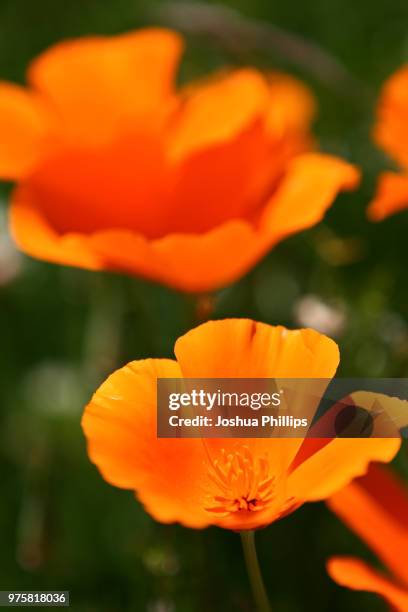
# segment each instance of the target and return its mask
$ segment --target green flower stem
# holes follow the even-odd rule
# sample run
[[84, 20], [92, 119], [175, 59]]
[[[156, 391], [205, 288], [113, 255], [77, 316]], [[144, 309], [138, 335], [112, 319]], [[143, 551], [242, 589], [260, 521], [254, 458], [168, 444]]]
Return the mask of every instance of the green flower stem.
[[271, 608], [266, 590], [264, 584], [258, 560], [255, 544], [255, 536], [254, 531], [241, 531], [240, 533], [248, 575], [258, 612], [271, 612]]

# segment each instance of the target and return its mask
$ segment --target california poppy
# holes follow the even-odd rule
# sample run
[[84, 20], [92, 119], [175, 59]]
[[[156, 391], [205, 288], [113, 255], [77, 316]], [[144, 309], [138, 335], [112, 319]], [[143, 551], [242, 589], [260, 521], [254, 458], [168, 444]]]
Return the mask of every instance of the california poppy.
[[341, 585], [353, 589], [373, 592], [383, 596], [394, 609], [403, 612], [408, 612], [408, 492], [396, 476], [384, 468], [377, 465], [371, 465], [366, 475], [354, 481], [342, 490], [334, 494], [328, 501], [329, 506], [357, 535], [361, 537], [376, 554], [388, 570], [388, 574], [378, 571], [359, 559], [350, 557], [334, 557], [328, 563], [328, 570], [332, 578]]
[[408, 115], [408, 66], [404, 66], [388, 79], [384, 85], [377, 109], [377, 119], [374, 131], [374, 138], [377, 143], [401, 168], [401, 172], [384, 172], [380, 176], [376, 194], [369, 207], [369, 215], [372, 220], [379, 221], [408, 207], [408, 129], [407, 125]]
[[158, 438], [156, 432], [156, 378], [332, 378], [340, 361], [337, 343], [312, 329], [290, 330], [244, 319], [231, 319], [204, 323], [178, 339], [175, 345], [175, 359], [150, 359], [132, 362], [110, 376], [95, 393], [84, 414], [82, 424], [88, 443], [89, 457], [109, 483], [122, 488], [133, 490], [148, 512], [157, 520], [165, 523], [178, 522], [188, 527], [201, 528], [212, 525], [235, 530], [250, 530], [264, 526], [290, 513], [306, 502], [324, 499], [343, 487], [353, 478], [364, 473], [370, 460], [391, 461], [401, 444], [398, 438], [358, 439], [336, 438], [322, 441], [302, 438], [248, 439], [172, 439]]
[[7, 83], [0, 84], [0, 177], [18, 182], [11, 202], [11, 229], [18, 246], [28, 254], [44, 260], [96, 270], [105, 269], [146, 277], [185, 291], [200, 292], [211, 290], [236, 280], [254, 265], [270, 248], [285, 237], [318, 223], [340, 190], [353, 188], [358, 181], [358, 170], [338, 158], [311, 151], [312, 140], [309, 129], [315, 106], [309, 91], [295, 79], [279, 74], [264, 75], [255, 69], [245, 68], [224, 72], [182, 88], [176, 88], [175, 77], [183, 44], [179, 34], [164, 29], [146, 29], [113, 37], [93, 37], [59, 43], [38, 57], [29, 68], [27, 89]]

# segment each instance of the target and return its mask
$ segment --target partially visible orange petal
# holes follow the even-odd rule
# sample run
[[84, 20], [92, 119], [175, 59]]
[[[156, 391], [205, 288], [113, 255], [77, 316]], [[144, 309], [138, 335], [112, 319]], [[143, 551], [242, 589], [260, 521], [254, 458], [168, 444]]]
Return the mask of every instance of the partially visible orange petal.
[[327, 498], [344, 487], [353, 479], [366, 473], [371, 461], [388, 462], [392, 460], [400, 448], [401, 440], [397, 438], [371, 438], [367, 439], [351, 438], [334, 438], [294, 469], [288, 480], [288, 489], [295, 498], [305, 501], [314, 501]]
[[340, 585], [351, 589], [372, 592], [384, 597], [391, 606], [398, 612], [408, 612], [408, 588], [405, 589], [394, 582], [381, 573], [376, 571], [362, 561], [351, 557], [334, 557], [328, 561], [327, 568], [329, 575]]
[[[311, 329], [295, 330], [288, 330], [280, 326], [272, 326], [246, 319], [228, 319], [219, 321], [210, 321], [199, 326], [178, 339], [175, 345], [175, 353], [184, 378], [312, 378], [331, 379], [335, 373], [339, 362], [339, 352], [336, 343], [327, 337]], [[281, 476], [285, 472], [303, 440], [293, 439], [256, 440], [257, 452], [261, 454], [261, 447], [270, 457], [270, 462]], [[308, 407], [304, 406], [304, 411], [318, 408], [308, 401]]]
[[45, 136], [47, 128], [47, 117], [44, 109], [37, 98], [19, 86], [6, 83], [0, 83], [0, 178], [5, 179], [17, 179], [25, 175], [41, 157], [44, 152], [45, 142]]
[[372, 431], [370, 435], [373, 437], [400, 437], [401, 431], [408, 426], [408, 400], [376, 392], [364, 391], [355, 391], [346, 398], [348, 405], [353, 404], [369, 413], [374, 417], [372, 421]]
[[214, 519], [206, 510], [206, 490], [202, 489], [206, 455], [202, 441], [198, 439], [157, 439], [156, 392], [157, 378], [178, 378], [181, 374], [178, 364], [174, 361], [163, 359], [150, 359], [131, 363], [111, 375], [95, 393], [84, 414], [82, 424], [88, 443], [88, 454], [106, 480], [115, 486], [135, 490], [139, 498], [153, 517], [162, 522], [180, 522], [186, 526], [198, 528], [206, 526]]
[[122, 228], [142, 234], [147, 238], [155, 238], [168, 234], [168, 220], [172, 212], [167, 205], [168, 173], [160, 140], [150, 133], [141, 132], [136, 135], [125, 135], [108, 146], [95, 149], [75, 147], [59, 152], [38, 165], [33, 173], [24, 181], [24, 190], [35, 208], [42, 212], [54, 229], [61, 234], [74, 232], [89, 234], [99, 231]]
[[266, 115], [266, 124], [268, 131], [272, 134], [285, 134], [292, 132], [302, 132], [308, 130], [316, 112], [316, 105], [315, 100], [310, 90], [300, 81], [288, 75], [276, 73], [273, 73], [268, 76], [268, 80], [270, 92], [270, 103]]
[[348, 486], [331, 497], [327, 502], [331, 510], [337, 514], [354, 532], [358, 534], [390, 569], [391, 571], [408, 585], [408, 494], [396, 477], [391, 472], [373, 465], [366, 476], [353, 482]]
[[408, 207], [408, 175], [387, 172], [380, 175], [376, 194], [368, 209], [368, 215], [371, 220], [376, 221], [381, 221], [390, 215], [400, 212]]
[[[175, 183], [172, 192], [173, 223], [175, 231], [190, 232], [204, 232], [230, 219], [243, 218], [252, 221], [275, 188], [283, 173], [289, 160], [307, 147], [306, 126], [312, 103], [309, 91], [294, 79], [280, 75], [273, 75], [267, 82], [258, 72], [247, 70], [237, 72], [196, 90], [187, 101], [173, 130], [171, 147], [177, 147], [187, 137], [190, 143], [176, 166]], [[214, 119], [207, 128], [202, 115], [212, 115]], [[236, 105], [233, 96], [241, 101]]]
[[[175, 353], [184, 377], [201, 378], [314, 378], [329, 379], [334, 376], [339, 362], [339, 352], [336, 343], [327, 337], [311, 329], [289, 330], [280, 326], [272, 326], [247, 319], [228, 319], [217, 321], [210, 321], [197, 327], [178, 339], [175, 345]], [[286, 468], [301, 442], [293, 439], [277, 440], [266, 439], [265, 444], [274, 454], [276, 463]], [[265, 441], [257, 440], [259, 447]]]
[[10, 210], [10, 227], [12, 235], [16, 243], [22, 251], [36, 258], [65, 265], [76, 266], [87, 269], [95, 270], [103, 268], [103, 262], [88, 246], [86, 236], [75, 233], [69, 233], [61, 236], [55, 231], [37, 208], [33, 205], [31, 196], [23, 186], [13, 192]]
[[155, 280], [187, 292], [204, 292], [229, 284], [246, 272], [260, 256], [255, 233], [249, 224], [242, 221], [230, 221], [204, 234], [171, 234], [161, 239], [148, 242], [142, 236], [123, 231], [99, 232], [91, 238], [92, 249], [106, 262], [106, 266], [110, 269], [138, 275]]
[[139, 123], [152, 113], [161, 113], [174, 94], [174, 76], [182, 49], [182, 39], [174, 32], [163, 29], [145, 29], [113, 37], [91, 37], [59, 43], [45, 52], [33, 62], [29, 71], [29, 83], [48, 98], [61, 118], [64, 130], [77, 143], [83, 140], [94, 143], [107, 140], [120, 129], [131, 130], [132, 120]]
[[193, 152], [206, 147], [228, 141], [236, 136], [250, 125], [255, 119], [263, 114], [268, 100], [268, 88], [265, 80], [259, 72], [251, 69], [242, 69], [191, 88], [186, 90], [185, 97], [175, 119], [170, 138], [170, 153], [173, 159], [184, 158]]
[[319, 222], [340, 191], [355, 188], [359, 182], [360, 174], [356, 167], [333, 156], [315, 153], [300, 155], [290, 163], [287, 172], [277, 190], [271, 198], [265, 208], [260, 219], [260, 231], [265, 238], [275, 242], [291, 234], [310, 227]]
[[339, 361], [339, 352], [336, 343], [327, 337], [311, 329], [295, 330], [288, 330], [280, 326], [273, 327], [263, 323], [258, 323], [248, 319], [228, 319], [228, 320], [208, 322], [192, 330], [177, 340], [175, 347], [175, 354], [185, 377], [222, 378], [331, 378], [336, 371]]
[[242, 219], [251, 221], [254, 214], [264, 203], [280, 178], [287, 162], [287, 152], [283, 144], [278, 145], [267, 137], [262, 121], [257, 119], [226, 141], [214, 143], [192, 152], [175, 166], [171, 194], [171, 206], [172, 214], [168, 216], [169, 233], [173, 231], [191, 233], [202, 233], [233, 219]]
[[408, 64], [393, 74], [386, 82], [383, 88], [378, 105], [377, 114], [377, 121], [374, 131], [374, 138], [378, 145], [382, 148], [393, 158], [404, 167], [408, 167], [408, 148], [407, 144], [408, 138]]

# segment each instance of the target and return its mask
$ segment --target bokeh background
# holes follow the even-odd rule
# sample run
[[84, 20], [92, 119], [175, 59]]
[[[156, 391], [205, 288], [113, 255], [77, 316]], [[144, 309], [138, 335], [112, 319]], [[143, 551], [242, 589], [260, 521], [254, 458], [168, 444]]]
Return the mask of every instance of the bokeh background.
[[[151, 612], [251, 611], [253, 606], [237, 534], [215, 529], [196, 531], [156, 524], [134, 500], [132, 494], [108, 486], [88, 461], [79, 422], [83, 406], [106, 374], [129, 360], [149, 356], [171, 356], [174, 339], [195, 324], [194, 300], [149, 283], [123, 277], [64, 268], [31, 260], [15, 251], [7, 232], [7, 201], [10, 185], [1, 186], [0, 237], [0, 589], [71, 589], [71, 609], [82, 612], [146, 611]], [[136, 0], [0, 0], [0, 78], [23, 82], [25, 68], [32, 57], [60, 39], [89, 34], [114, 34], [150, 24], [171, 25], [187, 33], [188, 46], [180, 77], [184, 81], [220, 66], [251, 63], [260, 67], [287, 70], [302, 77], [315, 91], [320, 109], [314, 130], [323, 150], [341, 155], [364, 168], [364, 184], [357, 193], [340, 196], [322, 224], [281, 244], [242, 281], [216, 294], [214, 317], [243, 316], [290, 326], [313, 326], [336, 338], [341, 348], [340, 376], [407, 377], [408, 367], [407, 212], [379, 224], [370, 224], [364, 215], [379, 169], [392, 166], [369, 141], [375, 102], [381, 82], [408, 58], [408, 4], [400, 0], [273, 0], [233, 0], [216, 5], [141, 2]], [[257, 534], [259, 556], [275, 612], [384, 610], [384, 604], [374, 596], [346, 591], [335, 585], [325, 573], [324, 562], [333, 553], [357, 554], [371, 560], [370, 552], [321, 504], [311, 504]], [[408, 481], [408, 455], [405, 448], [395, 466]], [[320, 48], [298, 52], [303, 41]]]

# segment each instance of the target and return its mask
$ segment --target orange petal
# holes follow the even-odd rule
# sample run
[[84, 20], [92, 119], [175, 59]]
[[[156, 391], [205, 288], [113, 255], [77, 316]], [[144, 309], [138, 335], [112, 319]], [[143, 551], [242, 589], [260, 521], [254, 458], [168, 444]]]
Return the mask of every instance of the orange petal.
[[18, 86], [6, 83], [0, 83], [0, 176], [4, 179], [14, 179], [19, 178], [28, 173], [44, 152], [44, 143], [47, 125], [47, 116], [40, 103], [35, 96]]
[[180, 522], [186, 526], [198, 528], [208, 525], [213, 517], [204, 509], [206, 505], [206, 493], [202, 488], [202, 474], [206, 457], [202, 441], [198, 439], [157, 439], [156, 396], [157, 378], [180, 377], [180, 369], [176, 362], [164, 359], [133, 362], [112, 374], [94, 395], [83, 416], [82, 424], [88, 443], [88, 452], [91, 459], [97, 466], [105, 479], [115, 486], [135, 490], [149, 513], [160, 522]]
[[331, 510], [368, 544], [388, 567], [391, 571], [408, 585], [408, 492], [391, 472], [378, 466], [372, 466], [366, 476], [355, 481], [329, 499], [328, 504]]
[[242, 69], [233, 72], [223, 77], [199, 84], [186, 90], [184, 100], [172, 127], [169, 144], [171, 157], [178, 160], [185, 157], [194, 151], [225, 142], [235, 137], [261, 115], [265, 109], [268, 98], [268, 88], [265, 80], [259, 72], [249, 69]]
[[163, 112], [162, 106], [172, 97], [174, 75], [182, 48], [182, 41], [176, 33], [162, 29], [146, 29], [113, 37], [90, 37], [61, 43], [49, 49], [33, 62], [29, 72], [30, 83], [50, 100], [60, 116], [64, 129], [77, 144], [82, 139], [94, 143], [107, 140], [118, 130], [125, 127], [128, 131], [132, 123], [151, 113]]
[[358, 185], [359, 179], [359, 172], [355, 167], [335, 157], [314, 153], [300, 155], [290, 163], [287, 173], [276, 192], [270, 200], [260, 219], [260, 230], [264, 238], [274, 243], [291, 234], [312, 226], [319, 222], [340, 191], [352, 189]]
[[222, 321], [210, 321], [192, 330], [177, 340], [175, 347], [175, 354], [185, 377], [223, 378], [266, 378], [270, 377], [277, 378], [331, 378], [336, 371], [339, 361], [339, 351], [335, 342], [323, 335], [311, 329], [295, 330], [288, 330], [280, 326], [276, 327], [246, 319], [229, 319]]
[[376, 221], [381, 221], [388, 216], [404, 210], [408, 207], [408, 175], [387, 172], [380, 175], [376, 194], [368, 209], [368, 215], [371, 220]]
[[328, 572], [333, 579], [342, 586], [355, 590], [360, 590], [375, 593], [384, 597], [391, 606], [398, 612], [408, 612], [408, 589], [402, 588], [381, 573], [374, 570], [368, 565], [360, 560], [349, 557], [336, 557], [329, 560], [327, 566]]
[[400, 447], [401, 441], [397, 438], [372, 438], [368, 439], [346, 438], [334, 438], [305, 461], [296, 467], [289, 477], [288, 486], [289, 492], [297, 499], [305, 501], [314, 501], [328, 498], [336, 492], [346, 486], [352, 479], [365, 474], [371, 461], [389, 462], [393, 459]]
[[374, 138], [378, 145], [403, 166], [408, 168], [408, 149], [407, 145], [408, 135], [408, 64], [399, 70], [388, 79], [383, 88], [378, 105], [377, 114], [377, 122], [374, 131]]

